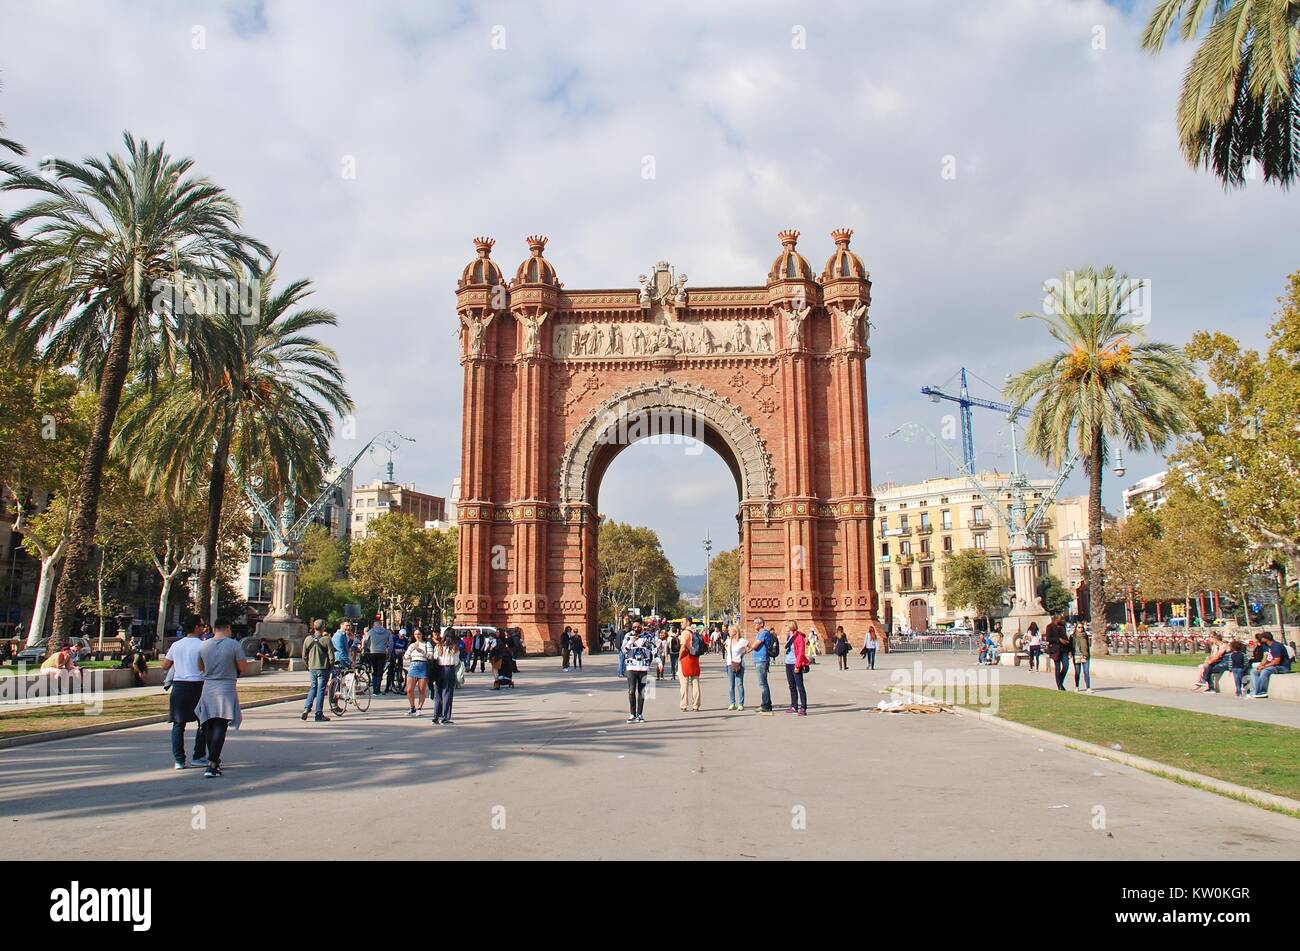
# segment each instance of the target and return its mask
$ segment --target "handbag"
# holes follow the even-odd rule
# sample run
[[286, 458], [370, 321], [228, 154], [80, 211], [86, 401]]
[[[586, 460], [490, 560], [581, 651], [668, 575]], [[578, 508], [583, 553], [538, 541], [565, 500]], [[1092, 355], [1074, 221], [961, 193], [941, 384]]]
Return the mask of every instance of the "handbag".
[[740, 674], [742, 670], [742, 662], [737, 661], [730, 663], [730, 669], [733, 674]]
[[465, 681], [466, 673], [466, 668], [463, 660], [458, 660], [456, 668], [455, 677], [457, 686], [463, 686]]

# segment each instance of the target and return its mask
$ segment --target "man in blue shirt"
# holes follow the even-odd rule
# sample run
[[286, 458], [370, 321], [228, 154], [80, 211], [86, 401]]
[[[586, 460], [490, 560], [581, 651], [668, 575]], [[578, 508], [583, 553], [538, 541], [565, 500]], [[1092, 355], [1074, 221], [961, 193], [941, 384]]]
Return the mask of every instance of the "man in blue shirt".
[[401, 663], [410, 642], [405, 628], [401, 628], [393, 635], [388, 655], [387, 675], [384, 692], [402, 692], [394, 690], [394, 680], [397, 668]]
[[1266, 632], [1260, 634], [1259, 638], [1265, 650], [1263, 662], [1257, 667], [1253, 675], [1253, 698], [1268, 698], [1268, 689], [1270, 678], [1277, 674], [1289, 673], [1291, 669], [1291, 658], [1285, 646], [1274, 639], [1272, 635]]
[[344, 620], [338, 630], [333, 634], [331, 639], [335, 657], [337, 663], [344, 666], [351, 666], [352, 662], [350, 647], [350, 622]]
[[779, 642], [774, 634], [766, 628], [764, 617], [754, 618], [755, 632], [754, 639], [749, 643], [752, 652], [761, 690], [761, 701], [759, 711], [761, 715], [773, 715], [768, 678], [769, 665], [779, 653]]

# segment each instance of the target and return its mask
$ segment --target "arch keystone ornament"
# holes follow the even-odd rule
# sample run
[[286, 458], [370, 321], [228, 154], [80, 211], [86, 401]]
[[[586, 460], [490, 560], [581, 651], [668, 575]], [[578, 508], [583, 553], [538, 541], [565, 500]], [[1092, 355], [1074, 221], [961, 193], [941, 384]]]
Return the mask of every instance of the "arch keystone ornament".
[[849, 245], [850, 229], [832, 232], [835, 249], [820, 277], [797, 250], [798, 231], [780, 232], [781, 249], [763, 286], [687, 288], [687, 277], [664, 259], [627, 289], [566, 289], [546, 256], [546, 237], [526, 238], [528, 253], [508, 284], [492, 257], [493, 238], [474, 238], [475, 256], [463, 272], [455, 295], [464, 381], [457, 622], [521, 628], [528, 651], [554, 653], [564, 626], [574, 627], [594, 648], [599, 600], [597, 561], [600, 483], [621, 450], [646, 437], [693, 449], [701, 442], [718, 452], [736, 480], [742, 614], [832, 631], [841, 624], [857, 639], [869, 626], [878, 630], [866, 385], [870, 276]]

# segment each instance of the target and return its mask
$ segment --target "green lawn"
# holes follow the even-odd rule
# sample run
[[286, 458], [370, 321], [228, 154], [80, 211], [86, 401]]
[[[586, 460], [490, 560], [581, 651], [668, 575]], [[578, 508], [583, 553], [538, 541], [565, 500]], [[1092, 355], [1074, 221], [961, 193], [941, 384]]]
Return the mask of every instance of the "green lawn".
[[[120, 667], [120, 660], [106, 660], [100, 661], [90, 660], [77, 664], [82, 669], [115, 669]], [[0, 676], [11, 676], [17, 673], [16, 667], [9, 665], [0, 667]], [[29, 664], [25, 673], [32, 674], [39, 672], [39, 664]], [[148, 661], [148, 667], [160, 667], [161, 661]]]
[[1300, 799], [1300, 729], [1258, 722], [1028, 686], [1003, 686], [999, 689], [997, 717], [1111, 748], [1118, 743], [1124, 752], [1277, 795]]
[[1172, 654], [1140, 655], [1115, 655], [1110, 654], [1103, 656], [1097, 655], [1096, 660], [1116, 660], [1179, 666], [1197, 667], [1204, 663], [1208, 655], [1204, 654]]
[[[167, 713], [169, 696], [160, 689], [158, 694], [105, 700], [101, 712], [96, 715], [86, 715], [84, 706], [73, 704], [51, 704], [0, 714], [0, 737], [9, 737], [67, 729]], [[245, 703], [254, 701], [302, 694], [302, 689], [284, 685], [247, 685], [240, 683], [238, 687], [239, 698]]]

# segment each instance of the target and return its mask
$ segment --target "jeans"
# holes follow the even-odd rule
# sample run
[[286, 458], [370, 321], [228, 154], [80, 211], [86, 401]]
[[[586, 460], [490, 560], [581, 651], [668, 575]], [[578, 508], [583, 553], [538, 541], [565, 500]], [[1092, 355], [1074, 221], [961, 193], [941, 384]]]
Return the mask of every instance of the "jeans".
[[1257, 696], [1267, 696], [1270, 678], [1276, 674], [1285, 674], [1289, 672], [1281, 669], [1275, 665], [1271, 667], [1257, 668], [1253, 675], [1253, 693]]
[[624, 652], [620, 648], [619, 653], [619, 676], [622, 677], [626, 676], [626, 657]]
[[667, 658], [666, 669], [669, 671], [671, 679], [677, 680], [678, 676], [678, 663], [679, 659], [677, 654], [670, 651]]
[[796, 670], [796, 664], [785, 664], [787, 680], [791, 698], [791, 708], [798, 710], [807, 710], [807, 699], [804, 681], [804, 674]]
[[452, 705], [456, 684], [456, 665], [451, 665], [436, 667], [435, 680], [434, 711], [434, 720], [446, 720], [452, 719]]
[[875, 660], [877, 648], [865, 648], [870, 671], [875, 669]]
[[644, 708], [644, 699], [645, 689], [648, 677], [648, 671], [642, 670], [633, 671], [629, 670], [626, 674], [628, 684], [629, 712], [631, 716], [641, 716]]
[[1041, 646], [1031, 645], [1028, 649], [1028, 669], [1037, 671], [1040, 667], [1040, 659], [1042, 652]]
[[562, 669], [568, 669], [570, 665], [570, 649], [566, 647], [561, 650], [562, 660]]
[[1235, 692], [1237, 696], [1241, 696], [1244, 677], [1246, 671], [1242, 668], [1232, 668], [1231, 670], [1235, 684]]
[[1085, 689], [1091, 689], [1090, 674], [1090, 658], [1085, 658], [1081, 660], [1076, 660], [1074, 672], [1074, 681], [1077, 690], [1080, 685], [1080, 675], [1082, 672], [1082, 677]]
[[574, 650], [571, 655], [572, 663], [572, 667], [576, 669], [582, 669], [582, 650]]
[[769, 661], [763, 661], [754, 663], [761, 691], [761, 696], [760, 709], [769, 713], [772, 709], [771, 696], [768, 679], [769, 665]]
[[382, 687], [382, 679], [386, 663], [387, 655], [383, 653], [367, 653], [365, 656], [367, 666], [371, 669], [372, 689], [374, 694], [380, 694]]
[[[176, 763], [185, 763], [185, 723], [173, 723], [171, 727], [172, 753]], [[202, 758], [206, 755], [207, 747], [205, 733], [202, 725], [196, 724], [196, 732], [192, 759]]]
[[739, 671], [734, 671], [730, 663], [726, 667], [728, 682], [728, 689], [729, 703], [744, 706], [744, 670], [743, 666]]
[[205, 737], [208, 749], [210, 765], [219, 767], [227, 731], [230, 721], [226, 719], [216, 718], [210, 718], [201, 725], [201, 732]]
[[310, 685], [303, 712], [309, 711], [315, 701], [315, 715], [319, 717], [323, 716], [323, 708], [330, 672], [328, 668], [309, 670]]
[[1209, 692], [1218, 692], [1218, 688], [1216, 685], [1215, 675], [1230, 669], [1230, 661], [1224, 659], [1206, 668], [1204, 679]]
[[1064, 690], [1064, 681], [1070, 665], [1070, 655], [1063, 650], [1054, 660], [1056, 685], [1058, 689]]

